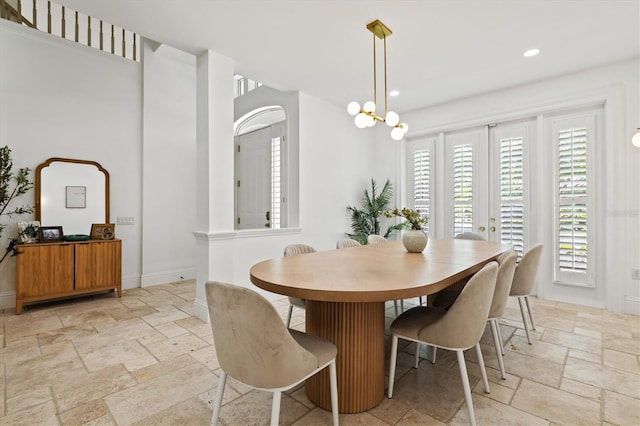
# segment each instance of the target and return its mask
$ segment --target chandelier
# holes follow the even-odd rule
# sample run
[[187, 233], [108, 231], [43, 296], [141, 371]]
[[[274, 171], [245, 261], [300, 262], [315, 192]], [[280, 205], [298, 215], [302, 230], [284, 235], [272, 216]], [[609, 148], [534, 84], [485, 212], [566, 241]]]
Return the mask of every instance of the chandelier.
[[[372, 32], [373, 36], [373, 101], [367, 101], [361, 108], [359, 102], [352, 102], [348, 104], [347, 111], [354, 116], [355, 125], [359, 128], [373, 127], [379, 121], [385, 123], [392, 128], [391, 133], [392, 140], [401, 140], [409, 129], [406, 123], [399, 123], [399, 114], [388, 110], [387, 98], [388, 94], [387, 89], [387, 78], [386, 65], [387, 61], [386, 46], [386, 38], [392, 34], [392, 31], [379, 20], [375, 20], [367, 25], [367, 29]], [[383, 73], [384, 81], [384, 111], [382, 116], [379, 116], [376, 111], [377, 93], [376, 50], [376, 37], [383, 40], [384, 50], [383, 49], [384, 63]]]

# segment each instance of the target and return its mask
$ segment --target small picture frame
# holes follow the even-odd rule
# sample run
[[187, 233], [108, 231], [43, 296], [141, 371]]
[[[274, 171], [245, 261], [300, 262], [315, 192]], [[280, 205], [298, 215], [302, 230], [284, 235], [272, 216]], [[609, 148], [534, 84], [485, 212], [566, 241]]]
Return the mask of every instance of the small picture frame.
[[106, 224], [92, 224], [90, 236], [91, 239], [104, 240], [109, 240], [115, 238], [115, 224], [111, 223]]
[[41, 243], [54, 242], [59, 242], [64, 241], [64, 237], [63, 230], [62, 226], [41, 226], [39, 229], [39, 239]]
[[40, 221], [23, 221], [21, 222], [17, 222], [17, 224], [19, 235], [19, 241], [22, 243], [37, 243], [39, 240], [39, 235]]
[[86, 208], [86, 186], [66, 186], [66, 208]]

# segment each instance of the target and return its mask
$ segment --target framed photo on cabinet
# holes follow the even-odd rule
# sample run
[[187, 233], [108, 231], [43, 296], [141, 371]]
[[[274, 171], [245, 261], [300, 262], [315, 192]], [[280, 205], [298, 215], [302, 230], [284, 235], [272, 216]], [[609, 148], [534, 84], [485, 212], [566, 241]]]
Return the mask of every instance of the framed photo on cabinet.
[[17, 222], [17, 224], [19, 235], [19, 239], [21, 243], [37, 243], [39, 239], [39, 235], [40, 221], [23, 221], [21, 222]]
[[115, 238], [115, 224], [111, 223], [112, 224], [92, 224], [90, 236], [91, 239], [104, 240], [109, 240]]
[[57, 242], [64, 241], [64, 237], [63, 230], [62, 226], [41, 226], [38, 231], [39, 235], [39, 242], [43, 243], [50, 242]]

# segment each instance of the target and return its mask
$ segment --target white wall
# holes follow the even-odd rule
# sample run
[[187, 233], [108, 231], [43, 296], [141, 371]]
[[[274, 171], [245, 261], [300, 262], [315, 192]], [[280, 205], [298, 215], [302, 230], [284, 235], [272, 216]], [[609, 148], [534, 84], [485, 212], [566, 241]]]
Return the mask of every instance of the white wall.
[[[12, 150], [15, 167], [34, 167], [52, 156], [96, 161], [109, 171], [111, 187], [111, 219], [120, 216], [141, 217], [142, 208], [141, 195], [141, 68], [139, 64], [8, 22], [0, 19], [0, 146], [8, 145]], [[116, 227], [116, 237], [123, 239], [123, 283], [126, 288], [139, 285], [141, 258], [141, 227], [139, 222], [134, 226]], [[0, 267], [0, 308], [13, 306], [15, 295], [15, 259], [4, 260]], [[8, 227], [0, 247], [4, 248], [13, 227]], [[22, 198], [22, 202], [35, 203], [33, 192]]]
[[142, 200], [143, 210], [140, 219], [143, 231], [142, 240], [142, 287], [150, 285], [195, 278], [195, 240], [192, 233], [195, 228], [195, 189], [196, 185], [195, 156], [195, 56], [164, 45], [158, 46], [143, 39], [142, 49], [143, 61], [143, 121]]
[[[640, 169], [640, 150], [632, 146], [629, 139], [640, 124], [639, 96], [640, 90], [640, 66], [637, 59], [512, 88], [404, 114], [403, 119], [412, 127], [408, 137], [414, 138], [428, 134], [527, 117], [586, 105], [605, 104], [604, 132], [606, 145], [597, 148], [599, 169], [598, 182], [601, 190], [596, 199], [597, 227], [599, 250], [604, 256], [596, 259], [599, 278], [597, 285], [606, 287], [606, 300], [600, 300], [595, 303], [614, 311], [640, 314], [640, 282], [631, 279], [631, 268], [640, 268]], [[543, 184], [548, 181], [548, 169], [541, 163], [534, 172], [535, 184], [544, 191], [535, 195], [540, 200], [551, 200], [550, 187]], [[400, 156], [392, 159], [385, 157], [386, 148], [379, 144], [378, 167], [394, 170], [403, 178], [404, 172]], [[568, 288], [557, 292], [555, 297], [574, 303], [594, 303], [581, 296], [582, 290]], [[549, 233], [548, 229], [552, 224], [539, 221], [534, 226], [532, 236], [544, 239]], [[539, 276], [550, 277], [551, 247], [547, 248]], [[544, 288], [539, 279], [539, 295], [545, 298]], [[541, 147], [534, 147], [541, 159]]]

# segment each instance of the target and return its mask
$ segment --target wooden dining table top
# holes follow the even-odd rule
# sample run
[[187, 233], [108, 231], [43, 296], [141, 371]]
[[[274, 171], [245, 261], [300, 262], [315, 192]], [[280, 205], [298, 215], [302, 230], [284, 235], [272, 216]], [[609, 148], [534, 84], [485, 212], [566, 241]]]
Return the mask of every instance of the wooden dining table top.
[[268, 260], [255, 264], [250, 270], [251, 282], [263, 289], [276, 293], [311, 300], [334, 302], [378, 302], [416, 297], [435, 293], [479, 271], [486, 263], [497, 259], [499, 255], [511, 249], [511, 246], [493, 242], [457, 239], [430, 239], [423, 253], [409, 253], [399, 241], [311, 253]]

